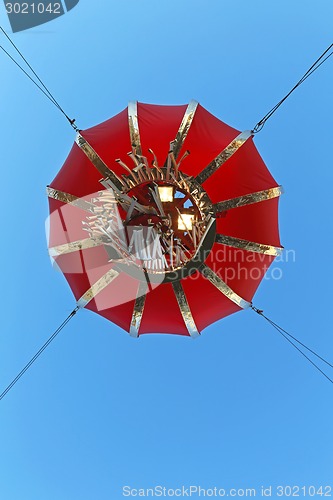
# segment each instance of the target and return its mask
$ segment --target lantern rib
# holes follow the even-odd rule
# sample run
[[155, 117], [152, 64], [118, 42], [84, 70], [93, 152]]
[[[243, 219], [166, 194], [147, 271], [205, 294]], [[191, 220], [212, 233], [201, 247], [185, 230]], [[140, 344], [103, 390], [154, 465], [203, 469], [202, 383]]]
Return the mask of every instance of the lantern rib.
[[128, 105], [128, 113], [129, 129], [131, 144], [134, 151], [137, 156], [142, 156], [142, 151], [140, 135], [138, 117], [138, 110], [137, 101], [130, 101]]
[[144, 310], [146, 298], [147, 288], [147, 282], [140, 282], [138, 287], [137, 296], [135, 300], [132, 316], [130, 330], [130, 336], [135, 338], [139, 338], [139, 332]]
[[233, 237], [220, 234], [216, 234], [216, 243], [243, 250], [277, 257], [282, 254], [283, 248], [259, 243], [250, 241], [244, 239]]
[[122, 179], [115, 174], [102, 160], [94, 149], [82, 135], [79, 132], [76, 137], [76, 143], [83, 152], [102, 176], [107, 179], [112, 183], [112, 187], [117, 191], [123, 192], [126, 188], [126, 187]]
[[57, 256], [75, 252], [100, 246], [105, 244], [105, 238], [94, 237], [96, 238], [90, 238], [79, 240], [72, 242], [56, 246], [49, 248], [49, 254], [52, 258]]
[[120, 273], [113, 269], [110, 269], [85, 292], [77, 302], [77, 306], [80, 308], [84, 308], [102, 291], [113, 281], [118, 277]]
[[205, 182], [232, 156], [244, 145], [247, 140], [253, 136], [252, 131], [244, 131], [237, 136], [213, 161], [200, 172], [196, 178], [196, 180], [199, 184], [203, 184]]
[[175, 140], [171, 144], [173, 154], [176, 161], [178, 157], [187, 136], [191, 126], [199, 103], [195, 100], [191, 100], [187, 108], [176, 136]]
[[252, 304], [241, 297], [228, 286], [214, 271], [205, 264], [199, 269], [199, 270], [203, 276], [207, 279], [221, 292], [229, 299], [241, 308], [246, 309], [250, 307]]
[[213, 206], [217, 214], [228, 210], [253, 204], [269, 200], [278, 197], [282, 195], [284, 191], [282, 186], [272, 188], [256, 192], [226, 200], [215, 203]]
[[47, 196], [52, 199], [59, 201], [63, 203], [70, 204], [79, 208], [83, 210], [91, 212], [94, 206], [92, 203], [88, 202], [81, 198], [71, 194], [52, 188], [47, 186], [46, 192]]
[[195, 323], [191, 310], [189, 306], [185, 292], [180, 281], [172, 283], [173, 288], [177, 301], [180, 311], [189, 334], [193, 338], [197, 338], [200, 334]]

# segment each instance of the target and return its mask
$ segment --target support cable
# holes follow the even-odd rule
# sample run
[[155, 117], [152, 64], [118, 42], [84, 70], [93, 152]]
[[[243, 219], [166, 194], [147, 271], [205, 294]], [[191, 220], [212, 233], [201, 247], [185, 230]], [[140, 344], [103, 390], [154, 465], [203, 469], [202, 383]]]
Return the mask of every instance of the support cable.
[[33, 75], [37, 80], [37, 81], [18, 63], [12, 55], [0, 45], [0, 47], [3, 51], [18, 67], [35, 85], [54, 105], [66, 118], [74, 130], [77, 131], [79, 130], [75, 123], [76, 120], [70, 118], [50, 91], [41, 79], [28, 61], [6, 32], [0, 25], [0, 30], [10, 42], [14, 49], [24, 62]]
[[255, 126], [252, 131], [255, 134], [262, 130], [266, 122], [293, 92], [311, 75], [330, 57], [333, 55], [333, 44], [331, 44], [312, 65], [303, 76], [291, 90], [287, 93], [285, 97], [278, 102]]
[[68, 316], [63, 322], [55, 331], [51, 336], [43, 345], [24, 367], [12, 381], [0, 395], [0, 402], [4, 398], [13, 387], [38, 358], [45, 350], [70, 321], [74, 317], [78, 311], [80, 307], [76, 307]]
[[41, 86], [36, 83], [36, 82], [24, 69], [6, 50], [5, 48], [0, 45], [0, 49], [13, 61], [15, 65], [17, 65], [22, 72], [27, 76], [42, 93], [59, 109], [59, 108], [57, 105], [49, 95], [43, 90]]
[[313, 350], [308, 347], [303, 343], [284, 329], [270, 319], [266, 316], [264, 314], [262, 310], [258, 309], [252, 305], [251, 309], [259, 315], [261, 316], [275, 329], [303, 356], [328, 380], [333, 384], [333, 380], [313, 361], [293, 342], [293, 340], [310, 352], [319, 359], [333, 369], [333, 364], [332, 364], [317, 353]]

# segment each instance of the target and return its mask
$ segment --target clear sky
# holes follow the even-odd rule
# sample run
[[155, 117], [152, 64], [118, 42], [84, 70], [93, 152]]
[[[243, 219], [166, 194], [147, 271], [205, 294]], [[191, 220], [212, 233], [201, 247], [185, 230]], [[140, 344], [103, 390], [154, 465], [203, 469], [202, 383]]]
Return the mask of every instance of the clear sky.
[[[136, 341], [96, 314], [83, 310], [0, 404], [0, 500], [121, 500], [123, 487], [144, 488], [160, 485], [172, 488], [195, 485], [205, 488], [257, 488], [258, 494], [262, 485], [333, 486], [333, 387], [258, 316], [249, 311], [234, 315], [206, 329], [197, 341], [176, 336], [147, 335]], [[12, 36], [66, 110], [83, 130], [104, 120], [125, 108], [129, 99], [159, 104], [183, 104], [194, 98], [215, 115], [239, 130], [251, 128], [291, 87], [332, 41], [333, 3], [329, 0], [232, 1], [228, 0], [148, 0], [120, 2], [82, 0], [71, 12], [51, 23]], [[44, 225], [48, 210], [45, 187], [54, 177], [70, 150], [75, 135], [62, 116], [18, 71], [13, 64], [0, 54], [1, 93], [0, 104], [2, 233], [1, 258], [2, 286], [0, 348], [0, 381], [2, 390], [74, 307], [74, 299], [62, 276], [51, 267], [47, 252]], [[280, 226], [283, 246], [295, 252], [274, 265], [283, 276], [277, 281], [270, 272], [255, 296], [255, 305], [328, 359], [333, 360], [331, 315], [332, 247], [332, 91], [333, 59], [329, 61], [290, 98], [256, 137], [255, 143], [276, 180], [286, 188], [280, 204]], [[3, 5], [0, 6], [1, 24], [10, 32]]]

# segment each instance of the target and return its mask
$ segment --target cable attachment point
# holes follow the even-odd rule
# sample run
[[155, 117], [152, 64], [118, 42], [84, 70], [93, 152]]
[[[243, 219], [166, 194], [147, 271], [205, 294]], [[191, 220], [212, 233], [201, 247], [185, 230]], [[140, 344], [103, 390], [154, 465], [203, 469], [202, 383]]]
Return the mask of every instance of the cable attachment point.
[[28, 61], [12, 40], [2, 27], [0, 25], [0, 30], [8, 40], [16, 52], [22, 60], [26, 66], [26, 68], [21, 64], [5, 49], [0, 44], [0, 48], [25, 75], [52, 103], [66, 118], [77, 133], [79, 130], [75, 123], [76, 120], [69, 117], [56, 99], [44, 83]]
[[255, 126], [252, 131], [253, 134], [260, 132], [263, 128], [266, 122], [277, 110], [294, 91], [313, 73], [330, 57], [333, 55], [333, 44], [331, 44], [321, 55], [307, 71], [303, 76], [286, 95], [283, 99], [282, 99], [262, 118]]
[[252, 304], [250, 305], [252, 306], [250, 306], [252, 310], [255, 310], [253, 311], [260, 315], [264, 315], [263, 314], [264, 311], [257, 308]]
[[263, 128], [265, 124], [265, 121], [261, 120], [262, 121], [258, 122], [251, 132], [254, 135], [261, 131]]
[[310, 363], [327, 379], [333, 384], [333, 380], [308, 356], [295, 344], [298, 344], [331, 368], [333, 368], [333, 364], [328, 361], [312, 349], [307, 346], [280, 326], [274, 322], [263, 313], [263, 310], [257, 309], [252, 303], [250, 308], [262, 317], [287, 341]]
[[69, 118], [66, 114], [67, 119], [72, 127], [76, 132], [79, 132], [79, 128], [77, 126], [75, 122], [76, 122], [76, 121], [75, 117], [74, 119]]

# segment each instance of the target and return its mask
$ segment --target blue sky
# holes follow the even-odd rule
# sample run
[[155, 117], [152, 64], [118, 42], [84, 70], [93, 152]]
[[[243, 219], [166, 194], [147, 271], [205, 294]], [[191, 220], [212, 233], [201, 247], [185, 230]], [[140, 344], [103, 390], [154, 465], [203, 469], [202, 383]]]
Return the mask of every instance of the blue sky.
[[[228, 488], [260, 488], [265, 485], [333, 485], [333, 394], [331, 386], [261, 319], [250, 311], [233, 315], [212, 326], [196, 341], [176, 336], [145, 336], [135, 341], [112, 324], [88, 311], [82, 311], [0, 404], [0, 498], [6, 500], [121, 500], [123, 485], [145, 489], [159, 484], [172, 488], [187, 485]], [[76, 8], [54, 22], [12, 36], [65, 109], [84, 130], [124, 109], [129, 100], [166, 104], [183, 104], [194, 98], [219, 118], [238, 129], [250, 129], [291, 87], [332, 40], [332, 3], [327, 0], [262, 1], [186, 0], [123, 2], [81, 0]], [[0, 54], [1, 88], [0, 101], [2, 231], [1, 260], [2, 284], [0, 350], [0, 382], [3, 389], [73, 308], [75, 300], [61, 275], [51, 267], [46, 248], [44, 225], [48, 210], [45, 187], [54, 177], [68, 153], [75, 135], [60, 113]], [[272, 117], [254, 141], [273, 175], [286, 188], [279, 207], [282, 245], [295, 252], [295, 259], [275, 263], [284, 276], [281, 280], [265, 279], [253, 302], [270, 316], [328, 359], [333, 360], [331, 329], [332, 168], [331, 147], [333, 61], [329, 60]], [[9, 32], [9, 24], [1, 5], [1, 23]]]

